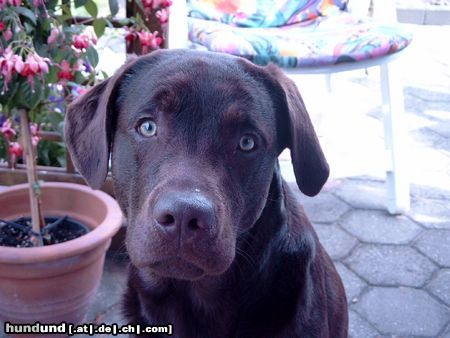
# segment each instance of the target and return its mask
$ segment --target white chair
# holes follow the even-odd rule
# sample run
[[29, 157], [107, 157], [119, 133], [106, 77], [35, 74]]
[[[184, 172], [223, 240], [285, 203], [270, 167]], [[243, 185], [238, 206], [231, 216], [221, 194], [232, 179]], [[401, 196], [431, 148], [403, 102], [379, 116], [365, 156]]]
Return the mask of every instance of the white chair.
[[[304, 65], [298, 64], [293, 67], [282, 66], [288, 74], [326, 74], [329, 81], [329, 74], [358, 69], [363, 69], [375, 66], [380, 67], [382, 109], [384, 121], [384, 135], [386, 155], [386, 172], [387, 194], [386, 205], [389, 212], [395, 214], [406, 212], [410, 206], [410, 195], [407, 162], [405, 158], [405, 145], [406, 133], [401, 120], [404, 112], [404, 104], [403, 91], [396, 68], [393, 62], [404, 53], [399, 51], [390, 52], [384, 55], [369, 57], [362, 56], [360, 60], [356, 58], [347, 63], [348, 60], [339, 60], [332, 63], [314, 64], [315, 60], [306, 62], [314, 63]], [[172, 4], [168, 30], [168, 48], [187, 48], [190, 44], [189, 38], [195, 38], [195, 33], [189, 32], [189, 24], [192, 30], [192, 21], [197, 23], [198, 18], [188, 18], [188, 4], [183, 0], [175, 0]], [[375, 4], [375, 16], [387, 18], [392, 22], [396, 20], [394, 4], [392, 0], [378, 0]], [[220, 46], [205, 43], [202, 47], [209, 50], [222, 51]], [[409, 43], [410, 39], [403, 44], [400, 49], [404, 49]], [[271, 58], [258, 63], [273, 62]], [[246, 33], [253, 28], [244, 28], [244, 32]], [[205, 20], [206, 25], [212, 24], [210, 20]], [[231, 29], [241, 29], [234, 24]], [[301, 57], [296, 62], [301, 63]], [[198, 47], [199, 41], [195, 41]], [[241, 53], [231, 53], [239, 55]], [[292, 61], [289, 58], [288, 63]]]

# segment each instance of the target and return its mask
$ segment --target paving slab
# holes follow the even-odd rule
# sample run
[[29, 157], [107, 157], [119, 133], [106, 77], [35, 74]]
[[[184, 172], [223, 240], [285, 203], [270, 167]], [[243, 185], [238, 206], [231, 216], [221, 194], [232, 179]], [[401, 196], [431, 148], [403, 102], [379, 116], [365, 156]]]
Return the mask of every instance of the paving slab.
[[441, 334], [440, 338], [450, 338], [450, 325], [449, 325], [442, 335]]
[[407, 244], [421, 233], [423, 229], [404, 215], [395, 216], [389, 214], [384, 210], [353, 210], [345, 215], [340, 222], [340, 226], [363, 242], [367, 242], [385, 244]]
[[[417, 222], [424, 226], [424, 227], [438, 229], [450, 229], [450, 204], [448, 200], [430, 199], [420, 199], [416, 200], [413, 200], [411, 210], [408, 215]], [[450, 188], [450, 176], [448, 180]]]
[[406, 286], [421, 287], [431, 278], [432, 274], [438, 267], [427, 258], [414, 249], [407, 246], [397, 246], [387, 245], [383, 246], [371, 245], [361, 245], [353, 251], [351, 255], [345, 259], [345, 263], [354, 271], [372, 285], [393, 286], [403, 285]]
[[[332, 192], [354, 208], [365, 209], [377, 209], [384, 210], [386, 209], [385, 202], [386, 191], [385, 182], [377, 181], [359, 180], [351, 179], [345, 181], [345, 184], [341, 184]], [[364, 196], [364, 198], [360, 197]]]
[[[99, 324], [105, 324], [107, 325], [116, 324], [120, 326], [127, 324], [121, 312], [121, 308], [120, 304], [118, 304], [108, 309], [108, 311], [102, 314], [97, 316], [94, 323]], [[76, 337], [85, 338], [92, 337], [99, 338], [103, 338], [110, 337], [113, 335], [102, 334], [98, 334], [93, 336], [85, 335], [76, 335]], [[113, 336], [119, 338], [128, 338], [130, 335], [120, 334]]]
[[112, 254], [110, 254], [106, 260], [103, 274], [100, 286], [97, 292], [94, 302], [89, 311], [87, 317], [88, 320], [94, 322], [99, 315], [106, 313], [115, 305], [120, 302], [126, 282], [126, 274], [128, 262], [123, 259], [119, 259]]
[[340, 259], [348, 255], [352, 249], [356, 246], [358, 242], [355, 238], [348, 234], [335, 224], [331, 225], [315, 224], [314, 227], [319, 237], [320, 242], [325, 248], [331, 258], [335, 260]]
[[422, 290], [404, 287], [394, 288], [374, 287], [362, 296], [361, 301], [354, 306], [354, 309], [364, 318], [383, 334], [395, 335], [411, 337], [414, 336], [425, 336], [436, 337], [444, 328], [447, 324], [450, 318], [450, 314], [449, 309], [432, 298], [429, 294]]
[[[329, 193], [323, 192], [313, 198], [308, 197], [300, 193], [300, 200], [303, 205], [308, 216], [313, 223], [331, 223], [337, 221], [341, 216], [347, 212], [350, 208], [347, 204], [343, 202], [333, 195]], [[325, 204], [327, 207], [323, 208]]]
[[379, 332], [369, 323], [360, 316], [356, 311], [350, 310], [349, 313], [349, 338], [370, 338], [379, 337]]
[[427, 285], [427, 289], [433, 294], [441, 300], [447, 305], [450, 306], [450, 269], [441, 269], [438, 273], [436, 277]]
[[[413, 183], [411, 185], [411, 193], [414, 199], [424, 199], [445, 200], [450, 201], [450, 188], [446, 189], [444, 189], [445, 187], [440, 188], [420, 185]], [[450, 148], [448, 151], [449, 151], [450, 154]]]
[[343, 282], [345, 289], [348, 303], [355, 303], [359, 301], [359, 296], [363, 290], [367, 287], [367, 283], [364, 281], [342, 263], [338, 261], [335, 266]]
[[414, 245], [420, 251], [428, 257], [443, 267], [450, 267], [450, 230], [428, 230], [420, 236]]

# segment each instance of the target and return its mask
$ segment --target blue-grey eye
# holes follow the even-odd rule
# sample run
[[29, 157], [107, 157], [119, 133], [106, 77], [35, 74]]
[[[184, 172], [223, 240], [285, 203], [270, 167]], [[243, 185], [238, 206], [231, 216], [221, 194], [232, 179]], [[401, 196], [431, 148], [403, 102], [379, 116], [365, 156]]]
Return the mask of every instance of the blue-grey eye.
[[145, 137], [151, 137], [156, 135], [157, 128], [156, 123], [152, 120], [144, 120], [143, 123], [142, 121], [138, 127], [138, 130], [141, 135]]
[[255, 146], [255, 142], [253, 137], [248, 135], [245, 135], [241, 137], [239, 144], [240, 149], [247, 152], [253, 150]]

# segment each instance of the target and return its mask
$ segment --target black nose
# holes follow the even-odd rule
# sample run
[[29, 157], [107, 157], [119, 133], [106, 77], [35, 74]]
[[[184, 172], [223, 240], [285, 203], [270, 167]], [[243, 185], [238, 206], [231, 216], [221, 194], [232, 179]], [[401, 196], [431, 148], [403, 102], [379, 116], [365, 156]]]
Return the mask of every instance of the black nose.
[[190, 237], [208, 233], [215, 226], [215, 217], [213, 203], [201, 193], [193, 192], [192, 193], [171, 191], [160, 194], [153, 208], [153, 215], [157, 226], [167, 231], [172, 231], [178, 233], [181, 237], [181, 241]]

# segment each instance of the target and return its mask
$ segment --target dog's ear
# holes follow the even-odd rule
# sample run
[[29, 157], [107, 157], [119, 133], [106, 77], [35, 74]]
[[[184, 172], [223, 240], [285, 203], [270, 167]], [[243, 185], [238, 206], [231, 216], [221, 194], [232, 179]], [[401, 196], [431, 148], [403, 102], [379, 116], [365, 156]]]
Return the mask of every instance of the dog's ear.
[[[283, 119], [288, 120], [281, 124], [289, 127], [289, 134], [286, 141], [286, 145], [291, 151], [292, 162], [297, 183], [299, 188], [305, 195], [312, 196], [318, 194], [328, 178], [329, 174], [329, 167], [324, 155], [301, 96], [294, 82], [287, 77], [279, 68], [274, 65], [270, 65], [264, 68], [278, 83], [283, 93], [279, 98], [281, 105]], [[275, 108], [280, 109], [280, 107]]]
[[99, 189], [103, 184], [107, 176], [109, 157], [112, 139], [112, 119], [113, 99], [117, 85], [124, 74], [136, 61], [136, 59], [132, 59], [123, 66], [110, 78], [95, 86], [72, 102], [66, 110], [64, 131], [67, 147], [75, 166], [86, 181], [93, 189]]

